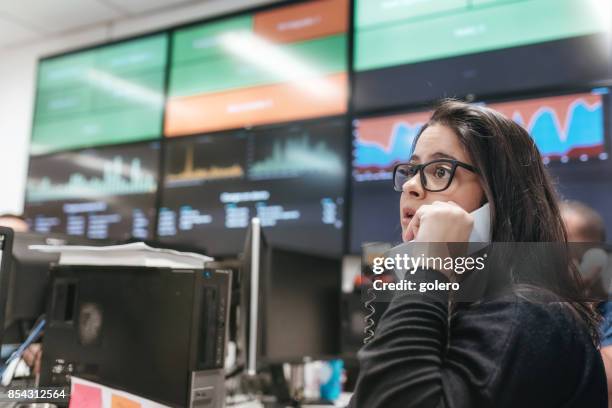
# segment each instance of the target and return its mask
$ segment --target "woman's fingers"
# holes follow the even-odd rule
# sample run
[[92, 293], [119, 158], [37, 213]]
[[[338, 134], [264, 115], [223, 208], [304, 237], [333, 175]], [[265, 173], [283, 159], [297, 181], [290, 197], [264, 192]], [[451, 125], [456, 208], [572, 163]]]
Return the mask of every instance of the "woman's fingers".
[[423, 242], [462, 242], [468, 239], [473, 224], [473, 220], [472, 216], [456, 203], [451, 202], [436, 201], [430, 204], [423, 205], [417, 210], [408, 226], [406, 234], [406, 241], [415, 240]]
[[407, 242], [411, 241], [415, 239], [418, 233], [420, 225], [421, 217], [424, 212], [429, 205], [423, 205], [416, 211], [406, 229], [406, 234], [405, 241]]

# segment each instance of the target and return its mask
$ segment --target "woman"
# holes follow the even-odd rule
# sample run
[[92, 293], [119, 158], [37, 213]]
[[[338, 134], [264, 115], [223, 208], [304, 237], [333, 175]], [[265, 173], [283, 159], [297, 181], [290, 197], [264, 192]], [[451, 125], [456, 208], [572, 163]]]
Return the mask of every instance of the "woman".
[[[596, 348], [596, 317], [589, 304], [579, 301], [579, 279], [568, 260], [556, 257], [562, 267], [541, 273], [543, 283], [554, 273], [555, 286], [544, 289], [534, 274], [529, 279], [514, 269], [512, 293], [497, 297], [487, 293], [484, 301], [454, 305], [449, 309], [449, 291], [431, 292], [420, 298], [398, 292], [379, 322], [374, 338], [359, 352], [360, 374], [350, 406], [358, 408], [429, 407], [607, 407], [605, 374], [601, 358]], [[395, 188], [401, 190], [400, 212], [403, 240], [426, 242], [466, 242], [474, 225], [471, 212], [488, 202], [491, 213], [491, 241], [496, 242], [566, 242], [565, 230], [560, 216], [555, 193], [534, 142], [524, 129], [495, 111], [455, 101], [442, 102], [416, 140], [410, 162], [399, 165], [394, 174]], [[423, 282], [448, 281], [453, 271], [419, 270], [413, 275]]]

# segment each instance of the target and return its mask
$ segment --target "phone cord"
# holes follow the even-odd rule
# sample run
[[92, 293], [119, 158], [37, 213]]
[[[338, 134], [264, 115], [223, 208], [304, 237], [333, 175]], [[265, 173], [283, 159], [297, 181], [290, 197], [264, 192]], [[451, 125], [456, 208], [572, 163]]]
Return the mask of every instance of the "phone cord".
[[367, 290], [367, 298], [364, 304], [364, 306], [367, 311], [364, 319], [365, 322], [364, 335], [365, 333], [364, 344], [368, 343], [373, 339], [374, 335], [374, 329], [375, 323], [373, 319], [376, 311], [373, 303], [376, 299], [376, 295], [374, 290], [371, 286]]

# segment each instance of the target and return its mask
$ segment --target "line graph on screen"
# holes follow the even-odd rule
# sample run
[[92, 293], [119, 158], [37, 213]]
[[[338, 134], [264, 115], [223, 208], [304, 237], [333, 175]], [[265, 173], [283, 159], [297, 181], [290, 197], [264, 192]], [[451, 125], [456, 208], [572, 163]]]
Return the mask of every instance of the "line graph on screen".
[[420, 129], [427, 122], [432, 112], [417, 112], [405, 114], [355, 120], [355, 125], [353, 145], [353, 179], [358, 182], [391, 179], [393, 166], [399, 162], [408, 160], [410, 156], [413, 142]]
[[489, 106], [515, 121], [525, 128], [534, 139], [543, 157], [545, 163], [552, 161], [566, 162], [572, 159], [578, 159], [584, 161], [595, 158], [606, 159], [603, 102], [602, 95], [593, 93], [576, 94], [493, 104]]

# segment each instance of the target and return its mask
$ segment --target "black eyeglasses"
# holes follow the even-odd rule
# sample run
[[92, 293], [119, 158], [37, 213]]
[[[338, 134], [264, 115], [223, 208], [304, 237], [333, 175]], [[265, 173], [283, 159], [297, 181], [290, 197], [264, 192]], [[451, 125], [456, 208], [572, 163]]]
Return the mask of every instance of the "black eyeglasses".
[[461, 167], [474, 173], [478, 173], [477, 169], [470, 165], [453, 159], [437, 159], [424, 164], [402, 163], [395, 166], [393, 173], [394, 190], [402, 193], [404, 184], [418, 174], [420, 175], [420, 181], [424, 190], [431, 192], [439, 192], [447, 189], [450, 185], [454, 177], [457, 167]]

